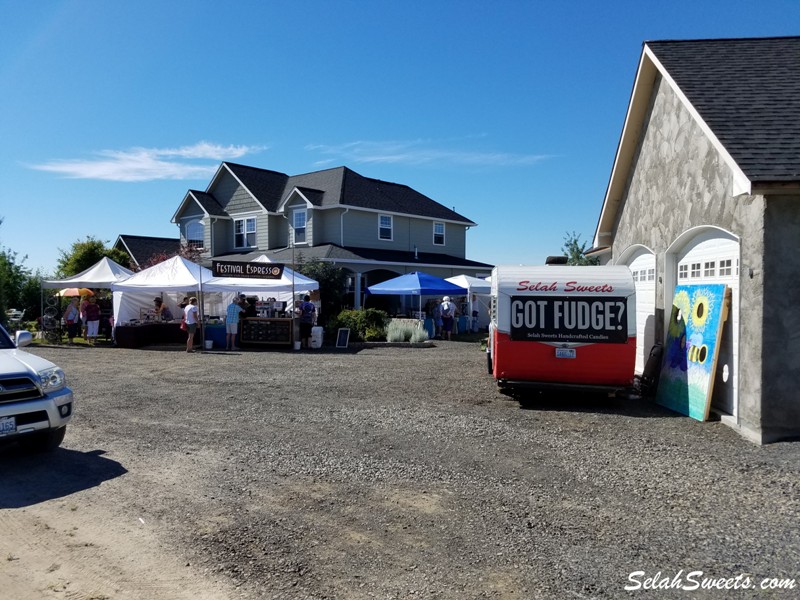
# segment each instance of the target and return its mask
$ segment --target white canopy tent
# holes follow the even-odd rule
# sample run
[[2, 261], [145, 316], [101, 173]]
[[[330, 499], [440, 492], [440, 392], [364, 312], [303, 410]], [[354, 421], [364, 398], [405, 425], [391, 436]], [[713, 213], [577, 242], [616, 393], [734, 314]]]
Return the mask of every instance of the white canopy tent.
[[[215, 277], [203, 286], [204, 290], [226, 292], [231, 291], [239, 294], [243, 293], [249, 296], [269, 295], [277, 300], [290, 301], [292, 293], [307, 293], [319, 289], [318, 282], [292, 270], [288, 267], [284, 267], [281, 279], [240, 278], [230, 277]], [[266, 256], [262, 255], [251, 262], [270, 262]]]
[[176, 256], [135, 274], [123, 281], [112, 284], [114, 315], [115, 323], [119, 324], [140, 318], [141, 310], [153, 309], [153, 301], [156, 296], [161, 297], [177, 320], [181, 317], [178, 301], [185, 295], [195, 295], [199, 297], [205, 283], [213, 278], [211, 271], [180, 256]]
[[273, 297], [277, 300], [291, 302], [293, 293], [307, 293], [319, 288], [318, 282], [286, 268], [280, 280], [224, 277], [214, 277], [212, 271], [181, 257], [177, 256], [135, 274], [125, 281], [112, 285], [115, 323], [123, 323], [140, 318], [141, 311], [153, 309], [153, 299], [160, 296], [177, 320], [182, 316], [178, 304], [185, 295], [194, 295], [201, 299], [203, 314], [214, 314], [223, 315], [226, 307], [235, 295], [262, 296]]
[[477, 323], [473, 323], [473, 327], [484, 328], [488, 327], [490, 319], [491, 282], [465, 274], [462, 274], [445, 279], [454, 284], [467, 289], [468, 293], [469, 318], [472, 322], [472, 312], [478, 311]]
[[125, 268], [107, 257], [104, 257], [90, 268], [74, 276], [59, 280], [44, 280], [41, 284], [43, 288], [58, 289], [73, 288], [109, 288], [115, 283], [121, 282], [133, 275], [133, 271]]
[[[222, 292], [223, 305], [227, 306], [235, 295], [242, 294], [259, 297], [262, 299], [273, 298], [277, 301], [287, 302], [287, 306], [291, 307], [298, 294], [306, 294], [319, 289], [319, 283], [314, 280], [294, 271], [288, 267], [284, 266], [282, 277], [278, 279], [216, 277], [203, 286], [205, 290]], [[268, 263], [272, 262], [267, 256], [262, 254], [250, 262]]]

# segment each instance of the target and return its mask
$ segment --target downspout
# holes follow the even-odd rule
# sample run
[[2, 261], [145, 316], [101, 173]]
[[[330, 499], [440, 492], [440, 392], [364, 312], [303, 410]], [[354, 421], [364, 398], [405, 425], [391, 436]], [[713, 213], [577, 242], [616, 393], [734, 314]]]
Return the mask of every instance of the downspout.
[[340, 246], [344, 248], [344, 235], [343, 218], [346, 213], [349, 212], [349, 207], [345, 207], [343, 212], [341, 213], [340, 218]]

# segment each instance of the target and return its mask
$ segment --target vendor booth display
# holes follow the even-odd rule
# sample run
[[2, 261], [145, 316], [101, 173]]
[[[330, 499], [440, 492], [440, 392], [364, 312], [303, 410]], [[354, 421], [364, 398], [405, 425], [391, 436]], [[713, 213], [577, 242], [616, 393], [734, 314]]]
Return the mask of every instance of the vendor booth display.
[[463, 315], [468, 317], [470, 328], [473, 332], [488, 328], [490, 317], [491, 289], [491, 282], [468, 275], [464, 274], [445, 279], [454, 284], [467, 289], [468, 293], [466, 305], [462, 310]]
[[[149, 344], [186, 342], [186, 333], [180, 330], [182, 311], [179, 305], [180, 299], [187, 295], [199, 296], [204, 283], [212, 278], [210, 271], [180, 256], [176, 256], [137, 273], [123, 281], [112, 285], [115, 325], [115, 339], [118, 346], [127, 347], [138, 347]], [[174, 318], [169, 321], [154, 318], [153, 299], [158, 296], [170, 310]], [[195, 338], [199, 341], [203, 339], [199, 330]]]
[[[416, 316], [420, 322], [425, 322], [425, 315], [422, 310], [422, 296], [454, 295], [466, 295], [467, 290], [444, 279], [422, 272], [412, 272], [365, 288], [368, 294], [383, 295], [407, 295], [419, 297], [419, 310]], [[426, 325], [430, 336], [433, 326], [432, 322]]]
[[[280, 278], [270, 279], [239, 277], [215, 277], [202, 287], [206, 291], [222, 292], [228, 303], [235, 294], [259, 298], [254, 305], [258, 316], [241, 319], [240, 325], [239, 343], [244, 346], [253, 345], [292, 345], [297, 336], [295, 330], [294, 315], [292, 310], [295, 296], [299, 294], [311, 293], [319, 289], [318, 282], [292, 270], [284, 266]], [[271, 262], [263, 255], [250, 262], [262, 263]]]
[[[293, 293], [309, 293], [319, 288], [319, 283], [285, 267], [281, 279], [264, 279], [229, 277], [214, 277], [212, 271], [181, 257], [174, 257], [136, 274], [125, 281], [113, 286], [114, 312], [117, 325], [117, 346], [136, 347], [149, 344], [181, 342], [186, 340], [186, 333], [179, 330], [182, 312], [179, 301], [186, 296], [198, 296], [202, 322], [195, 339], [212, 347], [225, 345], [225, 330], [224, 319], [217, 315], [224, 315], [226, 306], [236, 297], [243, 295], [257, 299], [255, 305], [258, 317], [242, 319], [239, 342], [243, 344], [277, 344], [291, 346], [294, 340]], [[160, 296], [176, 318], [171, 321], [152, 318], [153, 299]]]
[[[123, 281], [133, 275], [132, 271], [120, 265], [107, 257], [104, 257], [91, 267], [76, 275], [58, 280], [45, 280], [41, 282], [42, 289], [60, 289], [59, 297], [83, 297], [96, 295], [92, 289], [110, 289], [113, 284]], [[113, 325], [112, 311], [104, 303], [101, 312], [100, 330], [105, 335], [106, 339], [110, 338]], [[44, 309], [45, 317], [42, 324], [46, 327], [47, 322], [53, 323], [52, 331], [59, 331], [58, 326], [60, 319], [56, 305]], [[56, 335], [60, 339], [60, 332]], [[52, 310], [52, 314], [46, 314]]]

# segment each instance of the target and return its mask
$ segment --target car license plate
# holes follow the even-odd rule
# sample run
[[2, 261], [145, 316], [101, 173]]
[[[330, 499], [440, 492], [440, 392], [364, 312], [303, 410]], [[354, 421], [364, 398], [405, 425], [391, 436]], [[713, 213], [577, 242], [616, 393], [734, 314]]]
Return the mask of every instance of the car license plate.
[[0, 436], [11, 434], [16, 432], [16, 428], [15, 417], [0, 417]]
[[575, 359], [576, 357], [576, 349], [572, 348], [555, 348], [555, 354], [556, 358], [560, 358]]

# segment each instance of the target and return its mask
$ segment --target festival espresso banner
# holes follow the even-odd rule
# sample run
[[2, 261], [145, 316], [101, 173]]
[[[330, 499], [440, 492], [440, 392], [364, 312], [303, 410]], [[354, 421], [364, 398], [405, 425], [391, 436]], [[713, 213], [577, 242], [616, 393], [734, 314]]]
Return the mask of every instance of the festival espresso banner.
[[269, 279], [281, 279], [284, 269], [284, 264], [276, 263], [243, 262], [225, 261], [212, 261], [212, 272], [215, 277], [223, 277]]

